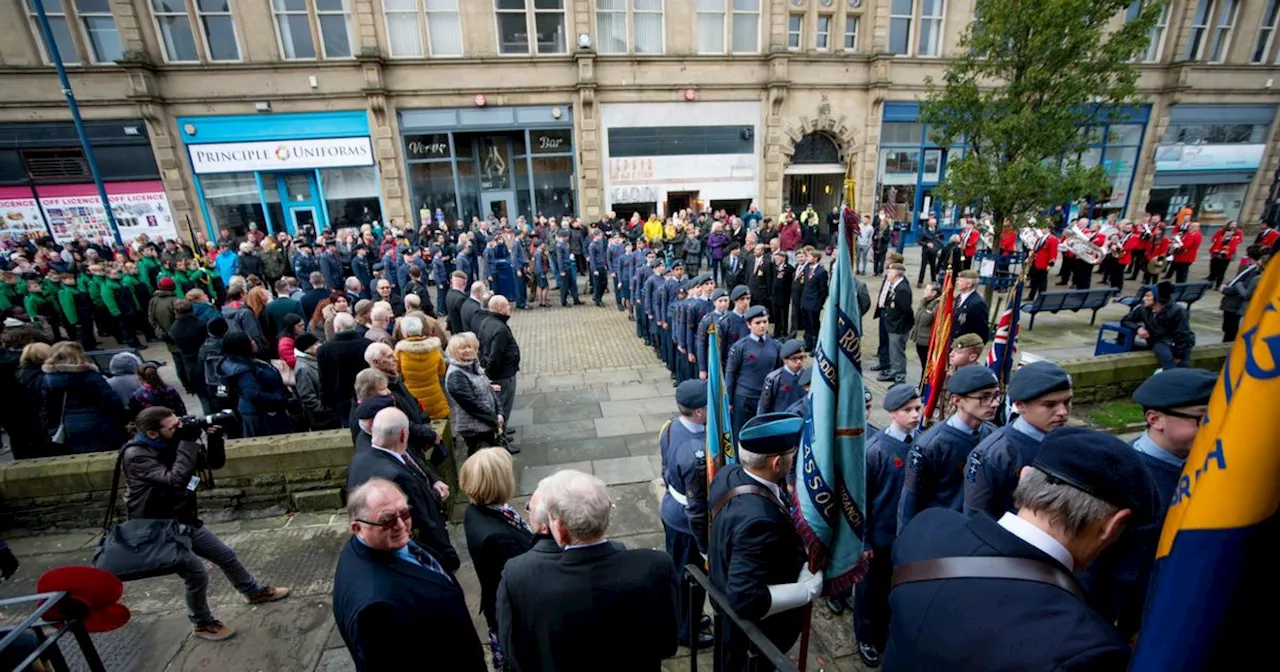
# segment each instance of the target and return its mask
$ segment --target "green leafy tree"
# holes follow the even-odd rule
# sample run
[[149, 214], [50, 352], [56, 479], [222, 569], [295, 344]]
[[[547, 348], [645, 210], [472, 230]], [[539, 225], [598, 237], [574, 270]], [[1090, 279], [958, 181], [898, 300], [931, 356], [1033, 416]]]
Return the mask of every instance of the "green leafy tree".
[[963, 156], [948, 158], [947, 173], [938, 190], [940, 198], [993, 215], [997, 229], [1006, 216], [1019, 223], [1029, 215], [1082, 198], [1104, 196], [1109, 182], [1102, 166], [1083, 166], [1078, 157], [1099, 139], [1096, 123], [1104, 119], [1109, 109], [1134, 103], [1137, 74], [1134, 63], [1145, 51], [1151, 30], [1161, 12], [1161, 2], [1122, 0], [976, 0], [976, 19], [961, 37], [962, 54], [952, 60], [940, 85], [929, 79], [927, 99], [921, 103], [921, 120], [930, 125], [931, 134], [941, 146], [963, 145]]

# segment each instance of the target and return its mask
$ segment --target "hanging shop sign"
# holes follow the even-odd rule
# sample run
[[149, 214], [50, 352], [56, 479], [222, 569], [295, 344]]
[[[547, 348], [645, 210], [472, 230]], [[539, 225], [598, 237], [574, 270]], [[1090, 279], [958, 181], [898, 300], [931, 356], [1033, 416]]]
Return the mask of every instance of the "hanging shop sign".
[[325, 139], [222, 143], [187, 145], [194, 172], [200, 174], [321, 168], [373, 166], [374, 160], [369, 137], [349, 137]]

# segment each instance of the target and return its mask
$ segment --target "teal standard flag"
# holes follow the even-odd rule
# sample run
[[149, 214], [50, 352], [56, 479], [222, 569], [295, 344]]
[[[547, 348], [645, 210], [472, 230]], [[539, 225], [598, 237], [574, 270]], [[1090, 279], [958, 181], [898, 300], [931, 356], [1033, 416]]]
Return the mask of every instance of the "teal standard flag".
[[810, 394], [810, 409], [805, 422], [797, 464], [795, 521], [808, 550], [811, 567], [824, 569], [824, 592], [829, 595], [845, 592], [861, 579], [865, 504], [865, 399], [860, 367], [860, 317], [850, 245], [857, 217], [847, 212], [841, 227], [837, 254], [832, 267], [830, 289], [817, 341]]
[[719, 328], [713, 321], [709, 329], [707, 353], [708, 365], [707, 388], [706, 451], [708, 486], [721, 466], [737, 462], [736, 452], [733, 445], [728, 400], [723, 381]]

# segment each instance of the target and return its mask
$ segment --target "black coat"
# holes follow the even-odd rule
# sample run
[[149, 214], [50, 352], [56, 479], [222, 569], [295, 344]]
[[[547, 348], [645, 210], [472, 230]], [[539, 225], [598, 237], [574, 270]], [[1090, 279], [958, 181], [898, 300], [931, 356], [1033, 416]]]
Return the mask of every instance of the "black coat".
[[[348, 469], [347, 488], [348, 493], [372, 478], [377, 477], [392, 481], [405, 493], [412, 513], [413, 537], [420, 543], [434, 552], [446, 569], [452, 572], [457, 570], [460, 565], [460, 560], [449, 539], [446, 521], [440, 509], [440, 499], [431, 487], [431, 471], [424, 470], [426, 477], [384, 451], [371, 448], [357, 451], [354, 455]], [[406, 454], [406, 459], [414, 459]]]
[[821, 311], [827, 298], [829, 286], [829, 276], [825, 268], [819, 264], [814, 267], [812, 275], [804, 284], [801, 300], [801, 309], [809, 311]]
[[747, 271], [745, 257], [740, 253], [737, 262], [737, 266], [736, 270], [730, 271], [731, 257], [727, 253], [723, 260], [724, 268], [723, 278], [725, 287], [731, 289], [739, 285], [745, 285], [747, 278]]
[[768, 305], [772, 297], [772, 286], [774, 270], [772, 262], [767, 255], [758, 259], [751, 257], [750, 275], [746, 281], [750, 292], [752, 305]]
[[483, 311], [481, 304], [472, 297], [468, 297], [462, 304], [459, 310], [462, 328], [455, 330], [450, 325], [450, 333], [455, 334], [469, 331], [475, 333], [478, 326], [478, 318]]
[[598, 545], [564, 551], [558, 555], [533, 551], [508, 561], [497, 594], [500, 641], [507, 659], [507, 669], [523, 672], [596, 672], [605, 668], [612, 670], [660, 670], [661, 661], [677, 651], [676, 606], [677, 575], [670, 556], [661, 551], [642, 549], [629, 550], [614, 541]]
[[320, 346], [316, 353], [316, 357], [320, 372], [322, 397], [325, 407], [336, 409], [340, 403], [353, 399], [355, 394], [354, 385], [357, 374], [368, 367], [363, 355], [370, 342], [354, 330], [335, 334], [334, 338]]
[[771, 287], [771, 297], [775, 311], [780, 306], [787, 306], [791, 299], [792, 287], [796, 268], [790, 264], [785, 263], [779, 266], [775, 263], [772, 267], [774, 271]]
[[[970, 669], [980, 660], [982, 670], [1122, 671], [1127, 667], [1130, 649], [1114, 628], [1084, 602], [1061, 588], [1029, 581], [998, 579], [945, 579], [901, 585], [890, 593], [891, 618], [888, 644], [884, 656], [884, 671]], [[970, 516], [946, 509], [932, 508], [919, 513], [901, 533], [893, 549], [893, 567], [916, 561], [948, 557], [1010, 557], [1037, 560], [1071, 572], [1049, 556], [1004, 529], [983, 512]]]
[[286, 297], [278, 297], [267, 303], [263, 310], [260, 321], [265, 335], [273, 346], [280, 335], [280, 330], [283, 326], [285, 316], [292, 313], [298, 315], [306, 323], [310, 322], [311, 314], [305, 314], [302, 305], [299, 301]]
[[429, 668], [462, 672], [486, 672], [484, 653], [466, 605], [462, 589], [455, 580], [407, 561], [390, 552], [374, 550], [354, 537], [343, 548], [336, 569], [333, 590], [333, 611], [338, 630], [352, 657], [356, 670], [374, 672], [404, 668], [407, 648], [424, 641], [432, 642]]
[[[320, 302], [330, 297], [330, 290], [322, 287], [320, 288], [313, 288], [304, 292], [301, 298], [298, 302], [301, 309], [305, 314], [301, 315], [305, 321], [310, 322], [316, 308]], [[351, 309], [354, 310], [354, 305]]]
[[885, 327], [889, 333], [904, 334], [909, 332], [914, 324], [914, 313], [912, 305], [912, 294], [909, 281], [903, 278], [886, 298], [884, 309], [877, 307], [876, 316], [885, 321]]
[[520, 367], [521, 355], [519, 346], [507, 322], [510, 317], [482, 310], [476, 318], [477, 336], [481, 347], [477, 354], [486, 374], [492, 382], [516, 376]]
[[955, 311], [952, 332], [953, 340], [964, 334], [973, 333], [981, 337], [985, 343], [990, 341], [990, 328], [988, 322], [988, 307], [981, 295], [977, 291], [973, 291]]
[[468, 549], [481, 589], [480, 608], [491, 630], [498, 632], [496, 597], [503, 569], [510, 560], [525, 553], [533, 547], [534, 539], [532, 533], [508, 523], [501, 513], [490, 508], [471, 504], [466, 510], [463, 523]]
[[445, 306], [442, 308], [446, 311], [447, 317], [447, 328], [452, 333], [460, 333], [466, 330], [461, 327], [463, 323], [461, 315], [461, 309], [462, 305], [469, 298], [466, 293], [450, 287], [445, 297]]

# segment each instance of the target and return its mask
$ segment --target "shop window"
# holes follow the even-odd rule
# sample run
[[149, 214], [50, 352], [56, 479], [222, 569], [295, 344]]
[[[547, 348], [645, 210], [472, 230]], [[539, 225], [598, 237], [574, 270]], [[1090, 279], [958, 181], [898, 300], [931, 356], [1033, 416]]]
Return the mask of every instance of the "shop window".
[[[224, 229], [237, 233], [247, 232], [248, 222], [267, 222], [262, 205], [262, 200], [255, 175], [251, 173], [227, 173], [202, 175], [199, 182], [204, 195], [206, 209], [211, 227], [216, 231]], [[276, 225], [279, 229], [282, 224], [278, 219]]]
[[597, 50], [603, 54], [622, 54], [626, 53], [649, 54], [663, 54], [663, 0], [596, 0]]
[[334, 229], [357, 226], [372, 220], [381, 221], [380, 201], [377, 175], [374, 167], [367, 166], [320, 170], [321, 190], [324, 196], [331, 226]]
[[94, 146], [94, 154], [100, 175], [106, 180], [152, 180], [161, 179], [152, 149], [149, 144]]
[[94, 179], [81, 148], [67, 148], [63, 149], [37, 149], [19, 150], [28, 175], [33, 182], [71, 182]]
[[86, 44], [92, 61], [96, 63], [113, 63], [123, 57], [123, 48], [110, 7], [109, 0], [75, 0], [75, 5], [86, 40]]
[[1266, 63], [1271, 52], [1275, 35], [1280, 19], [1280, 0], [1269, 0], [1264, 13], [1262, 22], [1259, 28], [1250, 62], [1256, 64]]
[[[455, 221], [458, 215], [457, 208], [457, 196], [455, 192], [453, 171], [449, 162], [431, 162], [429, 163], [412, 163], [408, 165], [409, 185], [416, 211], [421, 210], [433, 214], [437, 208], [443, 212], [447, 221]], [[420, 216], [419, 226], [425, 223]]]
[[920, 145], [923, 137], [923, 125], [918, 123], [888, 122], [883, 124], [880, 142], [884, 145]]
[[[163, 44], [166, 62], [231, 61], [240, 61], [240, 52], [238, 38], [229, 0], [150, 0], [150, 6], [157, 32]], [[198, 40], [193, 24], [200, 27]]]
[[54, 41], [63, 63], [68, 64], [78, 64], [82, 62], [75, 40], [72, 34], [71, 25], [61, 0], [26, 0], [30, 22], [36, 41], [40, 45], [42, 54], [46, 63], [52, 63], [53, 59], [46, 46], [38, 21], [35, 3], [40, 2], [45, 12]]
[[534, 206], [533, 194], [530, 180], [529, 161], [527, 157], [517, 158], [515, 165], [515, 186], [517, 194], [516, 212], [508, 219], [513, 221], [516, 215], [524, 215], [527, 219], [537, 213]]
[[559, 54], [567, 52], [564, 0], [495, 0], [499, 53], [513, 55], [531, 54]]
[[881, 149], [881, 167], [880, 172], [883, 184], [908, 185], [914, 185], [917, 179], [921, 154], [920, 150]]
[[10, 185], [17, 184], [24, 184], [29, 180], [18, 150], [12, 149], [0, 149], [0, 184]]
[[1109, 126], [1109, 134], [1108, 145], [1140, 145], [1144, 126], [1139, 124], [1113, 124]]
[[1165, 136], [1165, 144], [1256, 144], [1265, 142], [1267, 126], [1260, 124], [1175, 124], [1168, 127]]
[[847, 16], [845, 20], [844, 43], [843, 47], [845, 51], [857, 51], [857, 45], [859, 22], [859, 17], [853, 16]]
[[551, 216], [558, 216], [575, 213], [573, 190], [573, 166], [571, 157], [537, 157], [532, 160], [534, 184], [534, 203], [536, 211]]

